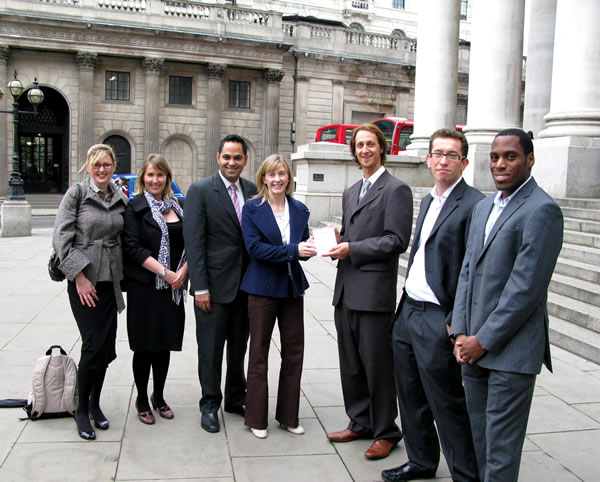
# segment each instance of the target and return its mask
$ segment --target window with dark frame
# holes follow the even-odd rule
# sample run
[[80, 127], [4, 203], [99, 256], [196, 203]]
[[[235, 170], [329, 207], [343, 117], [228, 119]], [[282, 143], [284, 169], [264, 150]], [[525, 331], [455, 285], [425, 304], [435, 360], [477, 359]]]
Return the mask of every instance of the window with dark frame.
[[461, 0], [460, 3], [460, 20], [464, 20], [463, 21], [467, 20], [467, 14], [468, 0]]
[[130, 100], [130, 72], [110, 71], [106, 71], [105, 94], [105, 100]]
[[230, 80], [229, 83], [229, 102], [228, 104], [230, 108], [237, 108], [250, 109], [250, 105], [251, 83], [247, 82]]
[[192, 105], [192, 77], [176, 76], [169, 76], [169, 104]]
[[404, 10], [405, 8], [405, 0], [392, 0], [392, 7], [395, 9], [400, 9]]

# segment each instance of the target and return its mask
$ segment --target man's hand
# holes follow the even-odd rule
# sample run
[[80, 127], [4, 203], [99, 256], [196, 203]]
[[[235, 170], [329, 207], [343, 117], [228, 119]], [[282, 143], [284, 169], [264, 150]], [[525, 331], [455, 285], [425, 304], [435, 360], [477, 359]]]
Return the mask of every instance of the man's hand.
[[195, 303], [198, 308], [205, 312], [210, 312], [211, 310], [210, 293], [207, 293], [203, 294], [195, 295]]
[[324, 256], [329, 256], [334, 259], [342, 259], [346, 258], [349, 254], [350, 250], [348, 242], [341, 242], [336, 247], [332, 248], [329, 252], [324, 254]]
[[[466, 363], [473, 364], [486, 353], [487, 350], [481, 346], [476, 336], [468, 336], [460, 335], [465, 337], [461, 340], [461, 344], [458, 348], [460, 357], [463, 361], [462, 363]], [[458, 337], [457, 342], [455, 346], [455, 352], [458, 345]]]
[[454, 348], [453, 352], [456, 359], [459, 364], [465, 364], [466, 362], [467, 361], [462, 358], [460, 351], [466, 338], [466, 335], [462, 334], [455, 336]]

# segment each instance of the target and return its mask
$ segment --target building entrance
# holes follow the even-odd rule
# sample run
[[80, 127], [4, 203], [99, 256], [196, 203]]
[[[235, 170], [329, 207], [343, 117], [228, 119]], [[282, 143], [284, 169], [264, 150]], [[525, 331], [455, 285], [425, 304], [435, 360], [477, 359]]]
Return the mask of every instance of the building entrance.
[[[68, 187], [68, 141], [69, 111], [67, 103], [61, 95], [53, 89], [46, 87], [41, 87], [44, 94], [44, 101], [38, 108], [38, 115], [19, 115], [19, 148], [20, 170], [23, 177], [25, 193], [64, 193]], [[26, 92], [19, 98], [20, 110], [32, 110], [32, 105], [27, 101]]]

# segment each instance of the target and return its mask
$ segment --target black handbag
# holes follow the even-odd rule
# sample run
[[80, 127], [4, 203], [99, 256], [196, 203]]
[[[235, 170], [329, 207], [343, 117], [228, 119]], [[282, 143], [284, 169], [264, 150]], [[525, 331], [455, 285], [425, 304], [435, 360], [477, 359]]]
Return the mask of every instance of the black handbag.
[[[65, 279], [65, 275], [59, 268], [60, 260], [56, 252], [53, 249], [53, 251], [48, 262], [48, 271], [51, 281], [61, 282]], [[77, 216], [78, 211], [81, 203], [82, 195], [81, 186], [77, 183], [77, 205], [75, 215]]]

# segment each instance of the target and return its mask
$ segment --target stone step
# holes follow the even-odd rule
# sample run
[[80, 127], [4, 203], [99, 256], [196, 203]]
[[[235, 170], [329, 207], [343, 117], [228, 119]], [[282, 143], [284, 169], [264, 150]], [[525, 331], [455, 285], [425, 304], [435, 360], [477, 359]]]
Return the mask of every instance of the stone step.
[[549, 286], [549, 290], [560, 295], [566, 296], [570, 298], [584, 302], [597, 307], [600, 307], [600, 287], [598, 284], [559, 274], [555, 272], [552, 278]]
[[595, 363], [600, 363], [600, 334], [556, 317], [551, 316], [549, 319], [549, 331], [550, 341], [552, 344], [571, 352]]
[[589, 233], [592, 234], [600, 234], [600, 222], [593, 221], [589, 221], [581, 220], [573, 218], [564, 218], [564, 226], [565, 230], [569, 230]]
[[564, 242], [560, 253], [560, 257], [593, 265], [600, 266], [600, 249], [582, 246], [581, 246]]
[[548, 292], [548, 313], [553, 316], [593, 331], [600, 333], [600, 308], [562, 295], [554, 292]]
[[600, 210], [600, 199], [594, 198], [589, 199], [583, 198], [556, 198], [555, 201], [562, 207], [566, 207], [584, 209]]
[[600, 221], [600, 210], [592, 209], [587, 209], [567, 207], [562, 207], [564, 217], [573, 218], [581, 220]]
[[594, 283], [600, 283], [600, 267], [585, 263], [559, 257], [555, 269], [554, 273], [556, 273]]
[[595, 248], [600, 248], [600, 234], [596, 234], [592, 233], [569, 230], [565, 229], [563, 236], [563, 243], [575, 244], [581, 246], [585, 246]]

